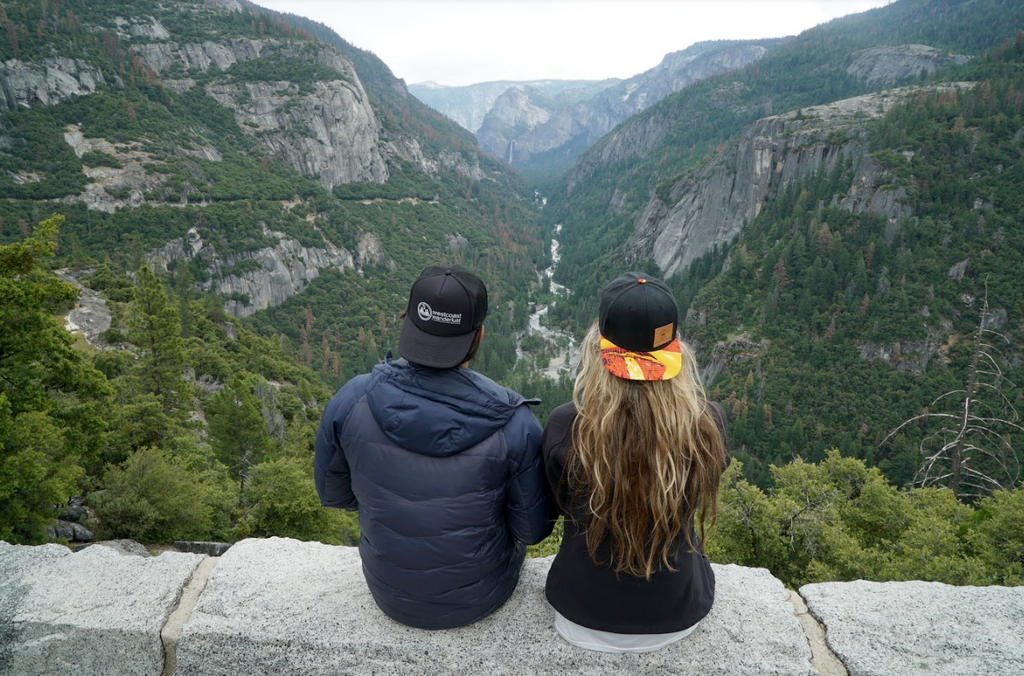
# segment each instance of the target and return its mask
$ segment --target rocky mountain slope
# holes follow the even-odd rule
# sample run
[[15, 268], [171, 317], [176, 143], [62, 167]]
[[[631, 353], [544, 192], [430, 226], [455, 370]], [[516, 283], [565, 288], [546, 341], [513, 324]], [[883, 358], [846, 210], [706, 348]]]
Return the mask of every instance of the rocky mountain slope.
[[[64, 228], [93, 259], [118, 258], [115, 241], [134, 237], [161, 272], [191, 265], [197, 291], [213, 290], [226, 298], [227, 311], [241, 317], [285, 302], [329, 269], [341, 273], [382, 265], [393, 271], [406, 263], [385, 252], [372, 217], [346, 215], [329, 191], [343, 185], [403, 185], [384, 191], [396, 197], [439, 194], [437, 182], [486, 181], [508, 196], [517, 189], [497, 165], [483, 159], [471, 137], [412, 98], [382, 62], [339, 39], [314, 41], [310, 32], [250, 3], [135, 2], [97, 8], [79, 0], [60, 0], [38, 8], [10, 1], [0, 19], [7, 30], [0, 67], [0, 186], [14, 201], [5, 206], [3, 239], [16, 238], [37, 212], [59, 210], [77, 213]], [[445, 253], [452, 232], [439, 234], [433, 249]], [[277, 205], [253, 211], [250, 200], [274, 200]], [[159, 229], [157, 213], [180, 210]], [[93, 232], [87, 221], [104, 222], [102, 238]]]
[[555, 276], [580, 298], [579, 307], [556, 306], [549, 314], [556, 321], [579, 332], [597, 312], [591, 301], [611, 270], [626, 265], [665, 274], [687, 312], [686, 331], [698, 347], [712, 395], [725, 400], [748, 478], [769, 482], [768, 464], [785, 462], [795, 454], [814, 461], [831, 446], [879, 465], [895, 483], [912, 482], [928, 437], [928, 426], [887, 439], [898, 423], [927, 411], [943, 392], [965, 387], [971, 336], [980, 325], [999, 332], [1002, 374], [1019, 371], [1021, 293], [1010, 281], [1024, 273], [1018, 250], [1007, 245], [1020, 204], [1021, 81], [1012, 74], [1024, 39], [1022, 7], [990, 0], [963, 2], [902, 0], [883, 8], [840, 19], [801, 34], [746, 68], [699, 82], [641, 112], [601, 139], [565, 174], [545, 210], [552, 223], [561, 223], [562, 259]]
[[482, 125], [487, 114], [494, 107], [496, 100], [511, 89], [535, 89], [544, 96], [566, 105], [591, 98], [599, 92], [620, 82], [615, 77], [598, 81], [572, 80], [493, 81], [463, 86], [446, 86], [431, 82], [408, 84], [409, 92], [429, 106], [475, 134]]
[[[416, 100], [380, 60], [322, 27], [237, 1], [149, 0], [4, 0], [0, 10], [0, 328], [0, 539], [27, 543], [52, 538], [131, 537], [148, 542], [232, 540], [249, 535], [291, 535], [333, 542], [353, 542], [353, 520], [321, 509], [308, 471], [320, 412], [333, 391], [354, 375], [372, 369], [397, 342], [410, 283], [428, 264], [460, 263], [480, 273], [492, 290], [488, 344], [474, 367], [496, 379], [508, 379], [517, 361], [515, 328], [525, 325], [530, 291], [539, 285], [536, 263], [546, 258], [533, 197], [516, 174], [480, 150], [471, 134]], [[71, 497], [78, 520], [85, 504], [89, 528], [52, 527]]]
[[778, 40], [744, 42], [726, 41], [697, 43], [684, 50], [666, 55], [658, 66], [603, 90], [587, 100], [561, 105], [548, 103], [525, 87], [518, 92], [507, 91], [487, 114], [477, 134], [482, 149], [520, 168], [563, 167], [621, 122], [644, 110], [666, 96], [707, 77], [743, 67], [761, 58]]
[[[767, 202], [817, 171], [832, 172], [842, 163], [851, 163], [855, 168], [850, 190], [835, 204], [853, 212], [883, 215], [892, 229], [913, 212], [905, 202], [906, 188], [890, 184], [891, 173], [868, 156], [867, 127], [870, 121], [882, 118], [893, 104], [932, 91], [968, 90], [975, 83], [961, 83], [935, 87], [909, 87], [893, 89], [765, 118], [743, 130], [731, 145], [698, 170], [667, 187], [667, 201], [654, 195], [636, 222], [626, 249], [631, 260], [653, 259], [666, 276], [674, 276], [717, 247], [728, 245], [755, 219]], [[893, 234], [890, 230], [886, 238], [891, 243]]]

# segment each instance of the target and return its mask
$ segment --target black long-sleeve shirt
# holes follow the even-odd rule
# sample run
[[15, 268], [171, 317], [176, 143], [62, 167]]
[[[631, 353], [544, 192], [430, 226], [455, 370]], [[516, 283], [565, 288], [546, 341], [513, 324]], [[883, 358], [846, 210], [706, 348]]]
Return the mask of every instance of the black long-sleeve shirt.
[[[624, 573], [616, 574], [610, 566], [595, 564], [588, 552], [586, 538], [587, 513], [584, 508], [572, 518], [573, 488], [562, 480], [566, 458], [572, 442], [572, 427], [578, 411], [571, 402], [554, 409], [550, 416], [542, 439], [542, 451], [547, 481], [557, 499], [560, 511], [566, 516], [565, 531], [560, 549], [551, 567], [546, 584], [546, 596], [551, 605], [568, 620], [590, 629], [626, 634], [657, 634], [681, 631], [695, 624], [709, 612], [713, 604], [715, 584], [714, 574], [706, 557], [690, 550], [684, 537], [677, 542], [670, 556], [675, 571], [660, 568], [647, 580]], [[724, 411], [718, 403], [711, 403], [723, 441], [728, 446]], [[598, 549], [598, 560], [610, 562], [610, 548], [607, 538]]]

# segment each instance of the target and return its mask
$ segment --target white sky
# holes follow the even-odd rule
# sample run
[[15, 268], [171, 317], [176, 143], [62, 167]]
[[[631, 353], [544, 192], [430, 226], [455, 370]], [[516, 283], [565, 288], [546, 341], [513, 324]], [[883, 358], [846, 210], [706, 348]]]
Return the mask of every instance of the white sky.
[[327, 25], [352, 44], [373, 52], [409, 84], [427, 81], [453, 86], [496, 80], [627, 78], [656, 66], [665, 54], [685, 48], [697, 41], [716, 39], [755, 39], [793, 35], [830, 19], [888, 4], [891, 0], [640, 0], [446, 0], [254, 0], [264, 7], [308, 17]]

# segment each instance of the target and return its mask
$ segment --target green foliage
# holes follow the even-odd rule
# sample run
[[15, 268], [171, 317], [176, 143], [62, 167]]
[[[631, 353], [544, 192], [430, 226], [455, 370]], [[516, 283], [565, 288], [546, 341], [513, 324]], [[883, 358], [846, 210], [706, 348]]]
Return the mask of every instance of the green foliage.
[[527, 556], [531, 558], [535, 558], [551, 556], [558, 553], [562, 539], [564, 536], [564, 517], [559, 516], [550, 535], [538, 544], [528, 546], [527, 551]]
[[136, 273], [136, 285], [134, 298], [129, 307], [128, 326], [128, 340], [140, 347], [140, 358], [137, 364], [139, 376], [146, 392], [151, 393], [164, 402], [167, 409], [173, 408], [187, 392], [187, 386], [182, 377], [184, 366], [184, 344], [181, 334], [180, 319], [174, 304], [166, 289], [148, 266], [141, 266]]
[[893, 183], [897, 185], [906, 184], [909, 180], [911, 175], [910, 164], [909, 160], [905, 157], [888, 148], [885, 148], [870, 155], [882, 168], [891, 172], [894, 179]]
[[[1024, 272], [1024, 241], [1017, 223], [1024, 207], [1019, 142], [1013, 131], [1024, 125], [1020, 101], [1015, 94], [1024, 84], [1014, 67], [968, 91], [922, 94], [898, 107], [868, 129], [873, 158], [910, 187], [903, 199], [915, 213], [894, 226], [882, 218], [829, 206], [851, 189], [852, 165], [839, 163], [832, 173], [820, 172], [770, 201], [729, 250], [727, 272], [691, 270], [671, 283], [706, 324], [685, 327], [692, 341], [706, 349], [739, 342], [730, 365], [712, 384], [711, 395], [725, 401], [738, 457], [744, 460], [748, 480], [767, 486], [769, 463], [782, 464], [797, 455], [816, 462], [831, 445], [879, 466], [896, 484], [908, 484], [921, 463], [919, 447], [924, 428], [909, 425], [897, 439], [880, 447], [883, 438], [905, 420], [926, 411], [941, 394], [962, 387], [971, 365], [970, 341], [962, 339], [979, 325], [980, 300], [985, 294], [1011, 318], [1024, 313], [1024, 296], [1018, 281]], [[1004, 330], [1011, 355], [1019, 352], [1019, 335], [1011, 321]], [[899, 350], [892, 364], [864, 357], [880, 350]], [[948, 271], [965, 260], [970, 264], [963, 280], [952, 279]], [[1003, 376], [1020, 383], [1020, 365], [1010, 365]]]
[[316, 540], [330, 544], [357, 545], [359, 537], [358, 523], [355, 513], [321, 507], [316, 491], [308, 460], [294, 457], [285, 457], [263, 463], [253, 468], [250, 485], [245, 496], [245, 515], [237, 529], [246, 536], [271, 536], [290, 537], [302, 540]]
[[50, 199], [79, 194], [85, 187], [87, 179], [82, 170], [82, 164], [63, 137], [63, 129], [45, 109], [11, 110], [0, 117], [0, 134], [11, 139], [10, 146], [0, 153], [0, 192], [8, 197], [26, 199]]
[[1005, 585], [1024, 585], [1024, 521], [1021, 517], [1024, 512], [1024, 490], [1017, 489], [1013, 491], [996, 491], [993, 495], [981, 502], [971, 524], [972, 543], [981, 556], [992, 563], [994, 568], [999, 574], [994, 583]]
[[84, 154], [80, 159], [83, 165], [91, 167], [101, 167], [122, 168], [123, 166], [116, 156], [104, 152], [92, 150]]
[[164, 543], [176, 540], [208, 539], [212, 535], [216, 511], [230, 509], [230, 494], [220, 485], [190, 468], [183, 462], [159, 448], [146, 447], [137, 451], [120, 466], [111, 468], [104, 477], [105, 489], [90, 497], [90, 501], [101, 524], [100, 533], [102, 538], [128, 538], [148, 543]]
[[244, 258], [232, 267], [226, 274], [230, 276], [242, 276], [248, 273], [263, 269], [263, 265], [259, 260], [252, 258]]
[[215, 455], [229, 470], [239, 485], [238, 497], [241, 505], [245, 500], [246, 484], [253, 466], [265, 459], [272, 445], [263, 413], [263, 405], [256, 395], [257, 390], [266, 390], [267, 384], [257, 377], [250, 376], [238, 378], [211, 396], [206, 405], [211, 446]]
[[917, 42], [962, 53], [978, 54], [1014, 36], [1024, 22], [1024, 5], [993, 0], [971, 2], [910, 0], [839, 19], [813, 28], [772, 48], [763, 58], [740, 70], [703, 80], [663, 99], [618, 129], [644, 129], [637, 143], [611, 133], [596, 144], [555, 184], [544, 214], [548, 224], [563, 223], [562, 256], [555, 280], [573, 289], [582, 302], [571, 308], [563, 304], [551, 317], [579, 334], [596, 313], [597, 291], [609, 280], [608, 270], [621, 270], [624, 245], [653, 192], [668, 205], [672, 187], [727, 145], [746, 126], [763, 117], [867, 93], [871, 88], [846, 71], [855, 53], [868, 47]]
[[53, 314], [70, 302], [76, 295], [74, 287], [57, 279], [43, 267], [53, 254], [61, 216], [54, 216], [42, 222], [33, 234], [21, 243], [0, 245], [0, 538], [17, 542], [37, 542], [43, 540], [43, 528], [55, 515], [54, 506], [62, 504], [72, 495], [82, 471], [78, 463], [79, 456], [93, 451], [100, 414], [90, 403], [104, 398], [110, 393], [101, 373], [92, 368], [72, 346], [72, 338], [64, 331]]
[[82, 472], [76, 463], [76, 455], [67, 443], [58, 420], [41, 411], [25, 411], [14, 417], [5, 394], [0, 391], [0, 540], [30, 543], [44, 542], [43, 528], [52, 522], [56, 515], [55, 505], [64, 504], [71, 495]]
[[297, 59], [274, 55], [274, 57], [235, 62], [225, 73], [232, 80], [244, 82], [268, 82], [285, 81], [298, 85], [301, 93], [311, 92], [313, 83], [321, 81], [326, 82], [345, 79], [345, 75], [329, 67]]
[[1002, 492], [984, 502], [978, 510], [957, 501], [951, 491], [943, 489], [917, 489], [907, 492], [897, 490], [876, 470], [853, 458], [843, 458], [833, 448], [819, 465], [797, 461], [772, 469], [775, 484], [766, 492], [743, 480], [741, 467], [732, 466], [723, 478], [717, 529], [708, 540], [709, 555], [718, 562], [765, 567], [790, 586], [837, 580], [927, 580], [958, 584], [1020, 584], [1020, 557], [1024, 547], [1019, 508], [1022, 491]]
[[[100, 531], [163, 539], [177, 536], [162, 514], [179, 516], [193, 537], [215, 538], [277, 533], [336, 542], [354, 542], [358, 534], [352, 515], [320, 511], [308, 478], [313, 433], [331, 389], [375, 364], [397, 337], [408, 288], [421, 268], [435, 262], [459, 262], [479, 272], [492, 286], [488, 338], [475, 366], [495, 377], [512, 376], [516, 329], [525, 319], [526, 300], [536, 284], [535, 265], [545, 260], [532, 203], [521, 199], [522, 179], [479, 152], [472, 135], [416, 101], [376, 57], [331, 37], [353, 60], [388, 138], [413, 138], [428, 158], [459, 152], [458, 168], [425, 175], [419, 166], [391, 159], [389, 183], [342, 187], [337, 198], [266, 153], [257, 132], [239, 126], [232, 111], [206, 94], [206, 84], [281, 81], [292, 96], [312, 91], [317, 81], [345, 79], [346, 75], [311, 63], [320, 47], [269, 11], [224, 12], [201, 3], [136, 2], [129, 16], [159, 19], [179, 45], [239, 37], [283, 37], [280, 53], [204, 73], [173, 66], [157, 75], [132, 54], [131, 47], [153, 39], [131, 36], [114, 22], [124, 7], [81, 0], [48, 0], [44, 3], [7, 2], [0, 27], [11, 26], [18, 45], [0, 43], [0, 56], [37, 62], [44, 56], [66, 55], [96, 67], [104, 78], [93, 93], [0, 115], [0, 135], [13, 140], [0, 153], [0, 246], [18, 246], [48, 200], [81, 193], [87, 182], [82, 166], [132, 169], [140, 162], [147, 174], [146, 204], [105, 212], [75, 201], [60, 205], [68, 220], [55, 240], [60, 265], [94, 270], [84, 281], [109, 299], [114, 325], [104, 336], [124, 349], [75, 352], [70, 338], [49, 315], [71, 303], [77, 292], [39, 271], [12, 281], [14, 301], [28, 281], [51, 279], [44, 315], [52, 343], [0, 362], [17, 384], [5, 398], [4, 439], [22, 439], [9, 430], [24, 412], [47, 411], [54, 428], [35, 425], [52, 456], [65, 459], [68, 477], [45, 474], [53, 468], [21, 445], [5, 467], [13, 482], [51, 482], [37, 491], [49, 504], [32, 527], [44, 522], [68, 495], [88, 491], [97, 505]], [[343, 246], [359, 254], [377, 238], [386, 258], [359, 260], [360, 273], [323, 270], [311, 289], [282, 306], [241, 322], [224, 314], [224, 299], [197, 293], [222, 276], [256, 271], [253, 252], [276, 244], [278, 231], [309, 247]], [[193, 230], [203, 239], [204, 255], [170, 262], [166, 280], [148, 270], [147, 255]], [[172, 502], [151, 478], [177, 472], [209, 492]], [[78, 159], [63, 135], [71, 131], [115, 144], [112, 153], [91, 152]], [[185, 92], [165, 87], [159, 77], [193, 78], [198, 84]], [[107, 190], [115, 199], [136, 200], [137, 193], [127, 186]], [[0, 528], [25, 511], [13, 503], [0, 519]], [[34, 316], [12, 306], [11, 316], [30, 320], [15, 330], [30, 330]], [[221, 260], [239, 261], [230, 269], [206, 264], [213, 250]], [[531, 375], [521, 372], [514, 377], [526, 387]]]

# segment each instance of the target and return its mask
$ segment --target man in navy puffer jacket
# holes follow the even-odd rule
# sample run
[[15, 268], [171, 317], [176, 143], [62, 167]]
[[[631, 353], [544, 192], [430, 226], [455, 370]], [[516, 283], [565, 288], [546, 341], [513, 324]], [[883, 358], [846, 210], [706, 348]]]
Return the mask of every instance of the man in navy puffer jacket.
[[405, 359], [381, 363], [368, 374], [351, 379], [327, 404], [316, 439], [315, 478], [322, 505], [359, 510], [360, 550], [366, 582], [381, 611], [402, 624], [428, 629], [452, 628], [477, 621], [500, 607], [515, 590], [527, 544], [537, 543], [551, 532], [553, 512], [540, 459], [541, 427], [527, 405], [534, 403], [466, 367], [481, 342], [487, 307], [486, 288], [478, 278], [458, 266], [425, 268], [413, 287], [399, 345]]

